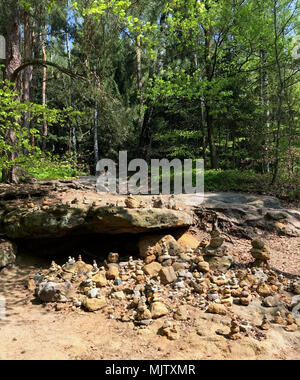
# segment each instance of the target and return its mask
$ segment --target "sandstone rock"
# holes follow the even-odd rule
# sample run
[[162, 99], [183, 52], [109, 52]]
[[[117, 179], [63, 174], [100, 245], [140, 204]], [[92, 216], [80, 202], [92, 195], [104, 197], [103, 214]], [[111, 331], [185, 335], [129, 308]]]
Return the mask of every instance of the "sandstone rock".
[[259, 249], [252, 248], [250, 251], [253, 257], [258, 260], [266, 261], [270, 260], [270, 251], [265, 249], [263, 250], [257, 250]]
[[66, 282], [62, 283], [48, 282], [42, 282], [38, 287], [36, 290], [36, 293], [39, 299], [43, 302], [49, 303], [56, 302], [60, 302], [64, 303], [69, 301], [72, 296], [74, 295], [74, 290], [71, 284], [72, 283]]
[[158, 276], [158, 275], [162, 268], [162, 265], [160, 263], [156, 262], [153, 262], [144, 266], [144, 270], [145, 274], [150, 276], [152, 278]]
[[168, 308], [166, 307], [164, 303], [160, 302], [153, 302], [151, 305], [150, 309], [151, 313], [153, 319], [157, 319], [164, 316], [168, 314], [169, 312]]
[[170, 284], [176, 281], [177, 280], [177, 276], [173, 268], [174, 267], [165, 267], [160, 270], [159, 274], [161, 281], [162, 284], [165, 285]]
[[178, 211], [166, 209], [131, 209], [113, 206], [103, 206], [91, 208], [79, 204], [70, 206], [66, 205], [59, 205], [55, 207], [51, 207], [46, 213], [41, 210], [25, 210], [21, 208], [17, 208], [6, 214], [0, 214], [1, 233], [11, 239], [32, 238], [30, 239], [45, 238], [57, 238], [67, 236], [76, 231], [77, 236], [87, 233], [94, 234], [117, 234], [128, 233], [132, 234], [158, 231], [163, 229], [188, 227], [193, 224], [193, 218], [192, 214], [182, 211]]
[[92, 312], [97, 311], [103, 309], [107, 304], [106, 299], [105, 297], [101, 297], [99, 298], [95, 298], [89, 299], [91, 298], [85, 298], [83, 302], [83, 305], [86, 310]]
[[295, 322], [294, 324], [288, 325], [285, 327], [285, 331], [290, 332], [296, 332], [298, 330], [298, 326]]
[[114, 266], [109, 266], [109, 267], [106, 273], [106, 276], [108, 280], [117, 280], [115, 279], [119, 278], [119, 271], [118, 267]]
[[169, 339], [168, 340], [174, 341], [179, 339], [180, 337], [180, 335], [176, 327], [174, 326], [172, 327], [164, 327], [160, 329], [160, 331], [161, 335], [165, 336]]
[[119, 261], [119, 254], [117, 253], [111, 253], [113, 252], [109, 253], [108, 258], [108, 262], [111, 263], [118, 263]]
[[186, 269], [186, 265], [187, 264], [183, 263], [176, 262], [172, 264], [173, 268], [175, 272], [178, 272], [182, 270]]
[[227, 314], [227, 310], [225, 306], [223, 304], [211, 303], [208, 308], [207, 311], [207, 313], [222, 315], [226, 315]]
[[241, 296], [240, 301], [243, 306], [249, 306], [251, 302], [252, 298], [250, 295], [247, 297], [242, 297]]
[[27, 285], [26, 286], [29, 291], [34, 292], [36, 288], [36, 284], [34, 280], [35, 279], [30, 279], [27, 281]]
[[122, 299], [123, 301], [126, 297], [123, 291], [119, 291], [112, 294], [113, 299], [114, 298], [121, 301]]
[[139, 245], [140, 256], [145, 259], [149, 256], [155, 255], [157, 257], [161, 256], [164, 252], [163, 251], [163, 245], [165, 242], [165, 245], [169, 251], [170, 254], [174, 256], [178, 255], [183, 252], [183, 248], [179, 245], [173, 236], [169, 235], [152, 235], [148, 236], [143, 236], [140, 238]]
[[263, 302], [263, 306], [266, 307], [272, 308], [275, 307], [279, 306], [280, 304], [281, 303], [279, 298], [277, 297], [275, 297], [269, 296], [265, 298]]
[[175, 311], [174, 315], [174, 319], [178, 321], [186, 321], [188, 318], [188, 314], [187, 310], [185, 306], [181, 306]]
[[210, 267], [209, 263], [204, 261], [205, 262], [199, 262], [197, 268], [198, 266], [198, 270], [203, 273], [208, 273], [210, 271]]
[[272, 290], [271, 286], [265, 283], [263, 283], [259, 285], [257, 289], [257, 293], [262, 296], [265, 297], [271, 296], [273, 294], [273, 290]]
[[151, 255], [147, 256], [144, 260], [145, 264], [149, 264], [155, 261], [156, 260], [156, 256], [154, 255]]
[[227, 255], [228, 248], [226, 246], [222, 246], [218, 248], [214, 248], [209, 245], [209, 246], [203, 249], [203, 255], [205, 256], [218, 257], [222, 257]]
[[72, 265], [67, 265], [69, 264], [64, 265], [62, 269], [65, 271], [65, 272], [74, 274], [75, 272], [79, 274], [85, 274], [92, 271], [93, 270], [93, 266], [89, 264], [87, 264], [82, 261], [77, 261], [76, 263]]
[[264, 315], [262, 323], [260, 327], [262, 330], [267, 331], [269, 330], [271, 326], [266, 315], [265, 317]]
[[107, 280], [104, 273], [100, 273], [96, 274], [96, 275], [92, 277], [92, 281], [95, 282], [97, 288], [105, 287], [107, 284]]
[[259, 250], [263, 250], [265, 248], [265, 244], [262, 240], [258, 239], [253, 239], [251, 243], [253, 248]]
[[214, 237], [216, 238], [212, 238], [210, 242], [210, 247], [215, 248], [215, 249], [221, 247], [224, 242], [224, 239], [221, 237]]
[[139, 208], [139, 206], [140, 202], [132, 196], [129, 196], [125, 201], [125, 203], [126, 207], [130, 209], [134, 209]]
[[204, 258], [207, 263], [208, 261], [211, 270], [219, 271], [220, 272], [224, 273], [228, 271], [231, 266], [233, 262], [233, 258], [232, 257], [228, 255], [229, 256], [217, 257], [205, 256]]
[[17, 249], [16, 245], [12, 243], [5, 240], [1, 240], [0, 238], [0, 269], [9, 265], [14, 264], [16, 259]]
[[297, 295], [300, 295], [300, 282], [296, 282], [298, 283], [294, 283], [293, 286], [293, 293]]
[[190, 249], [194, 250], [198, 248], [199, 244], [199, 242], [191, 233], [187, 232], [186, 231], [177, 241], [177, 243], [185, 250]]

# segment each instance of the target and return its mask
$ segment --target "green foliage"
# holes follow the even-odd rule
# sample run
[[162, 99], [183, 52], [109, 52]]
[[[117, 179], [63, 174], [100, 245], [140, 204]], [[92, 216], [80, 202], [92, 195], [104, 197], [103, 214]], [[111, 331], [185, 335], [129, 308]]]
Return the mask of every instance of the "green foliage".
[[[63, 125], [68, 121], [79, 115], [78, 111], [73, 111], [70, 107], [61, 111], [54, 109], [48, 109], [47, 107], [31, 103], [20, 103], [18, 95], [14, 90], [14, 85], [6, 81], [0, 81], [0, 170], [4, 169], [8, 169], [14, 166], [23, 167], [25, 162], [28, 162], [28, 157], [31, 159], [33, 155], [41, 152], [38, 146], [31, 146], [31, 138], [40, 139], [38, 126], [46, 119], [48, 126], [57, 123]], [[28, 121], [34, 123], [34, 127], [28, 129], [21, 124], [25, 114], [28, 114]]]
[[33, 155], [27, 156], [23, 163], [23, 169], [25, 170], [26, 176], [37, 178], [39, 180], [69, 179], [83, 175], [87, 174], [83, 170], [84, 168], [78, 164], [78, 159], [74, 156], [67, 156], [62, 157], [39, 153]]

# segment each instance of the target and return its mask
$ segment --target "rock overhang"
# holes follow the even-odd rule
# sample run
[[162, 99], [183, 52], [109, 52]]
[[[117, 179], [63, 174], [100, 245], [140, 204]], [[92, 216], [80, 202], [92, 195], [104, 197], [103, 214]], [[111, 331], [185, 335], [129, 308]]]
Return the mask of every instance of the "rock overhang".
[[179, 228], [187, 228], [194, 223], [194, 218], [192, 213], [187, 211], [180, 211], [168, 209], [156, 209], [152, 208], [146, 209], [129, 209], [122, 207], [112, 206], [92, 207], [86, 208], [78, 206], [63, 206], [50, 207], [46, 212], [40, 209], [29, 210], [21, 209], [16, 209], [1, 216], [0, 221], [0, 234], [9, 239], [34, 239], [66, 237], [70, 235], [103, 234], [111, 235], [126, 234], [139, 234]]

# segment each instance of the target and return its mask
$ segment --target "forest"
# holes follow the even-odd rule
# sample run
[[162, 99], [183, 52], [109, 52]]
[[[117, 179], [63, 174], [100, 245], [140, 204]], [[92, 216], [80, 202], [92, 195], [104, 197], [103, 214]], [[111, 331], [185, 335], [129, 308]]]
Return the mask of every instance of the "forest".
[[18, 183], [32, 177], [41, 180], [76, 177], [81, 174], [95, 174], [96, 163], [102, 158], [118, 159], [119, 151], [127, 151], [129, 158], [144, 158], [148, 161], [155, 158], [204, 159], [206, 170], [206, 190], [229, 191], [249, 191], [274, 194], [291, 199], [300, 198], [300, 37], [299, 0], [291, 0], [41, 0], [0, 0], [0, 34], [5, 56], [1, 56], [0, 97], [0, 166], [3, 183]]

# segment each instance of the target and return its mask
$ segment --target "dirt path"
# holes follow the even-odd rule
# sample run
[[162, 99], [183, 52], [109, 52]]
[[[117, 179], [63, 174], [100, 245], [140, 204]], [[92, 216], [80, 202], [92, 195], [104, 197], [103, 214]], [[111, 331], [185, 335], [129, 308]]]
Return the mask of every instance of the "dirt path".
[[[194, 308], [189, 308], [191, 322], [181, 326], [181, 337], [179, 341], [172, 342], [156, 334], [164, 320], [157, 320], [151, 327], [144, 330], [136, 330], [133, 324], [123, 323], [108, 319], [100, 312], [90, 314], [81, 312], [54, 311], [48, 306], [36, 305], [32, 304], [34, 298], [21, 286], [23, 279], [28, 275], [28, 269], [19, 269], [6, 275], [8, 280], [15, 284], [13, 291], [9, 290], [8, 299], [8, 313], [7, 320], [0, 322], [1, 341], [0, 346], [0, 359], [4, 360], [19, 359], [27, 360], [34, 359], [61, 360], [76, 359], [90, 360], [101, 359], [115, 360], [122, 359], [133, 359], [157, 360], [169, 359], [173, 360], [235, 359], [299, 359], [300, 332], [293, 334], [288, 333], [279, 328], [274, 329], [268, 333], [268, 339], [260, 342], [251, 338], [246, 338], [238, 342], [232, 342], [221, 336], [217, 336], [215, 331], [221, 328], [228, 329], [229, 320], [225, 317], [212, 316], [201, 312]], [[202, 331], [201, 337], [196, 331]]]

